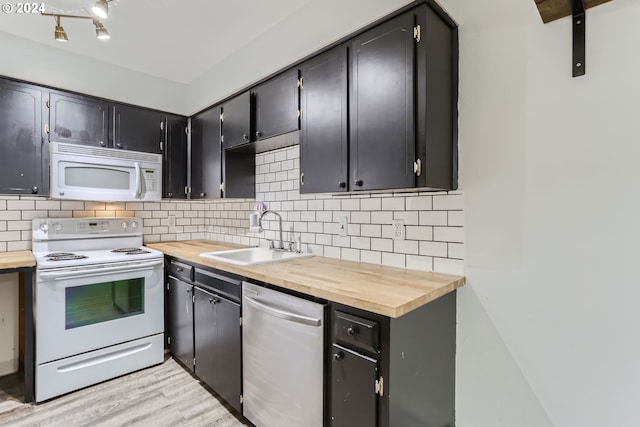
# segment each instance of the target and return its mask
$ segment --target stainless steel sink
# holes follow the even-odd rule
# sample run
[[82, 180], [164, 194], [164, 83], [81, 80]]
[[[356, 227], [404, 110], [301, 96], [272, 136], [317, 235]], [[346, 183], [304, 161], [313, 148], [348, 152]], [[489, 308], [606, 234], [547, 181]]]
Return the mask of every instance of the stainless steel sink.
[[200, 253], [200, 256], [218, 261], [224, 262], [237, 265], [246, 266], [287, 261], [310, 257], [314, 254], [304, 253], [289, 252], [257, 247], [259, 248], [250, 248], [231, 250]]

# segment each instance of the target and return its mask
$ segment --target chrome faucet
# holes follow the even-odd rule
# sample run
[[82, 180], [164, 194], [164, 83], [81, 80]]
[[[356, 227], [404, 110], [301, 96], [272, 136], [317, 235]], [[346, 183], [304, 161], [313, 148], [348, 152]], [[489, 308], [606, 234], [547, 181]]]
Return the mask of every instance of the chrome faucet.
[[269, 210], [265, 210], [260, 214], [258, 222], [260, 227], [262, 226], [262, 219], [267, 213], [271, 213], [277, 216], [278, 220], [279, 228], [279, 246], [275, 249], [285, 250], [282, 235], [282, 220], [281, 215], [274, 211]]

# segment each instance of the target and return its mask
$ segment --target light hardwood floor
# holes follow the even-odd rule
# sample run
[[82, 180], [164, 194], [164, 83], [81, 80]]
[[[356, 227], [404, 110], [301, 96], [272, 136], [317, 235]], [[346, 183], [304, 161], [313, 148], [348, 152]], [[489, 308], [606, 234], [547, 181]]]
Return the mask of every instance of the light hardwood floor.
[[[150, 426], [154, 427], [169, 426], [211, 426], [220, 427], [253, 426], [234, 413], [231, 408], [217, 399], [173, 359], [169, 358], [162, 364], [59, 397], [37, 405], [20, 403], [5, 394], [5, 402], [0, 401], [0, 426], [24, 427], [43, 426], [61, 426], [65, 427], [88, 426]], [[0, 399], [4, 398], [0, 390]]]

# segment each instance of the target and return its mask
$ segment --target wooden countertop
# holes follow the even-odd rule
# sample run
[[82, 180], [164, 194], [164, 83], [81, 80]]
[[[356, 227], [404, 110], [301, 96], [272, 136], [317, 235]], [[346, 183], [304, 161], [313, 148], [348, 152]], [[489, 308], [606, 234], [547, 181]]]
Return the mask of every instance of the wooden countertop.
[[30, 267], [35, 267], [36, 263], [35, 259], [31, 251], [13, 251], [9, 252], [0, 252], [0, 270], [7, 269], [21, 268]]
[[402, 269], [378, 265], [341, 260], [317, 256], [290, 261], [252, 266], [238, 266], [198, 256], [203, 252], [218, 251], [239, 248], [243, 246], [228, 243], [201, 240], [155, 243], [145, 245], [177, 258], [226, 271], [302, 293], [351, 306], [394, 318], [399, 317], [464, 285], [465, 277]]

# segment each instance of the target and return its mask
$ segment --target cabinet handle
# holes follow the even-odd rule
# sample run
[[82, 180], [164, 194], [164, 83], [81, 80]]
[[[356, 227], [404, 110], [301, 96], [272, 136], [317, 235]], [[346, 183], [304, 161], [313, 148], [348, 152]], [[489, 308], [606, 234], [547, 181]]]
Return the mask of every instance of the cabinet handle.
[[344, 354], [340, 352], [341, 353], [335, 353], [333, 356], [334, 359], [336, 360], [340, 360], [344, 358]]
[[300, 176], [300, 184], [303, 185], [304, 185], [304, 173], [301, 173]]
[[244, 141], [248, 141], [249, 140], [249, 136], [247, 134], [243, 134], [243, 137], [242, 137]]
[[341, 188], [346, 188], [346, 182], [342, 181], [341, 181], [339, 182], [338, 183], [338, 187]]
[[347, 334], [351, 336], [355, 336], [353, 335], [357, 334], [357, 329], [353, 327], [349, 327], [347, 330]]
[[361, 187], [363, 185], [363, 181], [361, 180], [355, 180], [354, 183], [357, 187]]
[[262, 136], [263, 135], [262, 132], [258, 131], [256, 131], [256, 137], [258, 138]]

